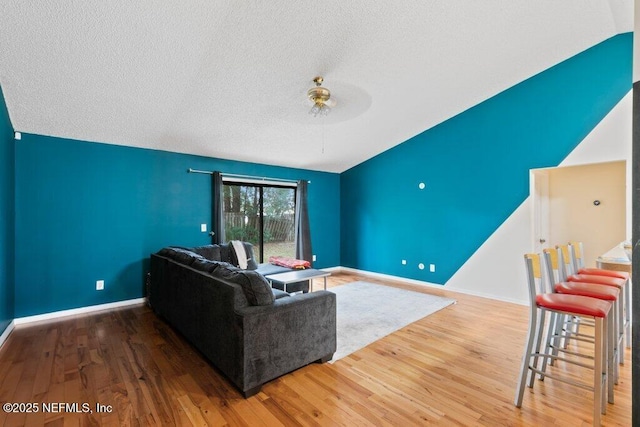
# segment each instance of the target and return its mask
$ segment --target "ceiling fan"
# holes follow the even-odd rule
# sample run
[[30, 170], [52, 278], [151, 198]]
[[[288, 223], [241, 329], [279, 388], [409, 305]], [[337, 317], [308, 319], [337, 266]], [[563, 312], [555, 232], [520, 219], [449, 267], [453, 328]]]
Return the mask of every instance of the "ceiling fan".
[[328, 115], [332, 107], [336, 106], [335, 98], [331, 98], [330, 90], [321, 86], [324, 80], [322, 76], [316, 76], [313, 80], [316, 86], [308, 90], [307, 94], [308, 98], [313, 104], [313, 105], [308, 113], [315, 117]]

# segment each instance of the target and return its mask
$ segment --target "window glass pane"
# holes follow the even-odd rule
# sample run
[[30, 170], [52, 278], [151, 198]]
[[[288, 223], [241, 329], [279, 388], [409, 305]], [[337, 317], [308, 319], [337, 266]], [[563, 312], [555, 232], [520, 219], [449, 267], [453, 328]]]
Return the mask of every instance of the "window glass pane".
[[294, 227], [295, 205], [295, 188], [264, 187], [264, 200], [263, 204], [264, 226], [264, 261], [267, 262], [270, 256], [280, 256], [295, 257], [295, 244], [294, 240], [295, 236]]
[[224, 207], [225, 229], [225, 241], [238, 240], [250, 242], [254, 245], [254, 249], [256, 257], [260, 252], [260, 187], [233, 185], [224, 185]]
[[295, 188], [286, 188], [256, 185], [248, 185], [228, 183], [224, 185], [224, 199], [225, 241], [236, 240], [246, 241], [254, 244], [254, 254], [259, 262], [268, 262], [269, 256], [295, 257], [294, 228], [295, 206]]

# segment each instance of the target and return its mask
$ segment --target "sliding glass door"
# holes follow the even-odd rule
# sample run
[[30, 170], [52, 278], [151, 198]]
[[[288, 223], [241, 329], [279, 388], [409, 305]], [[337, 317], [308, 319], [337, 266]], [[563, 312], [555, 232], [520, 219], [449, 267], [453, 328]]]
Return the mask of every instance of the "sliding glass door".
[[223, 203], [226, 241], [239, 240], [251, 242], [254, 246], [254, 252], [258, 262], [267, 262], [270, 256], [280, 256], [295, 257], [295, 211], [296, 189], [292, 187], [225, 181], [223, 187]]

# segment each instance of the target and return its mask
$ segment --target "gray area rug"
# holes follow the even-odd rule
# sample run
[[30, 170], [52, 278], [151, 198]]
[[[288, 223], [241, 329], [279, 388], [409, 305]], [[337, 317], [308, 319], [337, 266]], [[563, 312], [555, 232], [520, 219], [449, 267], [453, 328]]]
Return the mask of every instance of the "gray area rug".
[[456, 300], [396, 288], [359, 281], [328, 289], [337, 295], [337, 350], [330, 363], [334, 362], [405, 326], [454, 303]]

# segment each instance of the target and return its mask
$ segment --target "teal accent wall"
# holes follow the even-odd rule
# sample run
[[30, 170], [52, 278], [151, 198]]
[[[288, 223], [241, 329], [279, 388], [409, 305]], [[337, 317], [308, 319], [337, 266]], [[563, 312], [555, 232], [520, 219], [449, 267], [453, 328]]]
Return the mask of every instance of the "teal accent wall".
[[14, 189], [15, 154], [14, 133], [6, 106], [3, 92], [0, 86], [0, 335], [4, 331], [14, 318], [14, 244], [15, 240], [14, 233], [15, 206]]
[[[341, 260], [343, 266], [435, 283], [444, 284], [525, 199], [529, 193], [529, 169], [557, 166], [618, 102], [631, 89], [632, 51], [632, 33], [611, 38], [507, 90], [375, 157], [341, 174]], [[436, 264], [436, 272], [429, 272], [429, 264]], [[420, 182], [427, 184], [424, 190], [417, 188]], [[427, 266], [424, 270], [417, 269], [420, 262]], [[406, 267], [401, 264], [402, 258], [407, 260]]]
[[[211, 175], [187, 173], [188, 168], [289, 179], [309, 179], [309, 206], [313, 247], [318, 267], [338, 266], [340, 262], [339, 186], [340, 176], [336, 174], [231, 161], [158, 151], [26, 134], [21, 139], [16, 145], [16, 233], [19, 238], [16, 243], [16, 273], [15, 316], [19, 317], [143, 297], [144, 276], [148, 270], [149, 255], [167, 245], [193, 246], [211, 243], [208, 234], [200, 232], [200, 223], [206, 223], [211, 228]], [[95, 281], [105, 279], [105, 291], [95, 291]]]
[[[200, 223], [211, 224], [211, 176], [186, 173], [188, 168], [281, 178], [310, 180], [309, 205], [314, 250], [319, 268], [341, 265], [353, 268], [444, 284], [503, 221], [522, 203], [529, 193], [529, 168], [556, 166], [578, 144], [631, 88], [631, 33], [612, 38], [517, 85], [340, 175], [28, 134], [16, 142], [4, 102], [0, 105], [0, 332], [15, 318], [142, 297], [149, 254], [167, 245], [191, 246], [209, 243], [209, 235], [200, 232]], [[105, 279], [105, 291], [95, 291], [95, 280]], [[432, 262], [437, 268], [433, 274], [427, 268]], [[419, 262], [426, 264], [425, 271], [417, 268]], [[420, 182], [427, 184], [424, 190], [417, 188]]]

